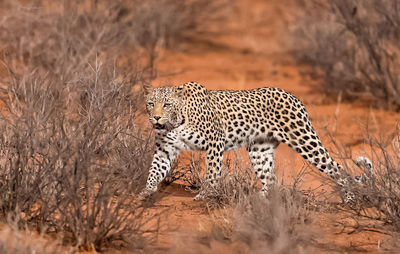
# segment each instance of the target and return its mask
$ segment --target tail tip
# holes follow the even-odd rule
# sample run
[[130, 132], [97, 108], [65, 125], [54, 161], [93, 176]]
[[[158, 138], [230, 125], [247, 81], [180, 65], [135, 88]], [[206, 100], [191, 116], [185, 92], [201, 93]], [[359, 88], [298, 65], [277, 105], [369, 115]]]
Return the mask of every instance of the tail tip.
[[355, 161], [355, 163], [359, 168], [364, 169], [364, 174], [367, 177], [372, 176], [372, 175], [374, 172], [373, 166], [370, 160], [367, 158], [363, 156], [359, 156]]

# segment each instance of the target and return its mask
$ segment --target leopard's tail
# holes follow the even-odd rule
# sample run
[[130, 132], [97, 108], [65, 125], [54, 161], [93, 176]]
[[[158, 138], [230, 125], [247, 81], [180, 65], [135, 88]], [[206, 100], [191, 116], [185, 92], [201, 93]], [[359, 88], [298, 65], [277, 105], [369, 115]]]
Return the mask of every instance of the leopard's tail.
[[355, 176], [354, 177], [347, 173], [343, 166], [338, 163], [335, 161], [333, 161], [333, 165], [338, 168], [340, 173], [337, 176], [336, 180], [338, 180], [338, 184], [342, 186], [344, 186], [353, 180], [357, 183], [364, 183], [372, 177], [374, 173], [374, 169], [372, 164], [370, 160], [368, 158], [361, 156], [359, 156], [354, 162], [358, 167], [364, 171], [362, 174]]

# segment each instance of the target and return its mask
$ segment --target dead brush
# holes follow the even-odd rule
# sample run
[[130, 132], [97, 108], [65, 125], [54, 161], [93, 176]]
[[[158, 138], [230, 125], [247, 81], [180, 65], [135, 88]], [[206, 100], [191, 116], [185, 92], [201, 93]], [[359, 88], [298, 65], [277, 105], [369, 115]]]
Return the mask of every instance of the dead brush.
[[[364, 170], [366, 161], [367, 167], [372, 166], [373, 173], [363, 178], [361, 183], [356, 183], [344, 186], [344, 190], [354, 193], [354, 202], [349, 204], [336, 206], [337, 210], [345, 213], [348, 220], [340, 223], [343, 228], [343, 232], [351, 233], [355, 233], [363, 231], [369, 231], [392, 236], [396, 245], [398, 246], [398, 236], [400, 232], [400, 151], [398, 145], [398, 136], [393, 140], [380, 140], [370, 137], [368, 140], [370, 162], [360, 157], [356, 162], [361, 165]], [[394, 246], [384, 245], [380, 246], [385, 249], [390, 249]], [[350, 156], [341, 150], [343, 159]], [[347, 171], [351, 172], [351, 168], [346, 168]], [[337, 186], [337, 189], [343, 189], [343, 187]]]
[[156, 74], [154, 63], [159, 50], [167, 47], [175, 48], [186, 41], [197, 39], [211, 32], [211, 28], [213, 24], [224, 17], [223, 11], [224, 1], [199, 0], [183, 1], [161, 0], [135, 1], [103, 1], [87, 0], [57, 1], [59, 4], [41, 0], [26, 5], [9, 3], [9, 9], [2, 18], [0, 22], [0, 50], [2, 57], [12, 69], [20, 74], [25, 71], [29, 72], [33, 69], [43, 69], [48, 73], [54, 74], [61, 78], [63, 83], [75, 78], [73, 74], [86, 66], [88, 62], [93, 62], [97, 54], [107, 61], [123, 59], [120, 64], [127, 68], [147, 69], [146, 78], [154, 78]]
[[191, 157], [191, 158], [187, 165], [183, 167], [184, 168], [177, 171], [181, 173], [179, 179], [186, 185], [188, 190], [195, 192], [204, 192], [204, 200], [206, 201], [209, 208], [213, 208], [222, 207], [242, 199], [243, 198], [256, 190], [257, 182], [255, 175], [252, 171], [252, 169], [241, 160], [237, 153], [231, 158], [224, 159], [222, 174], [218, 180], [216, 185], [212, 186], [206, 181], [202, 175], [204, 171], [204, 167], [202, 167], [202, 161], [205, 159], [197, 153]]
[[345, 99], [353, 100], [362, 98], [396, 110], [400, 108], [400, 98], [399, 47], [400, 7], [397, 0], [373, 0], [369, 1], [357, 0], [343, 0], [325, 1], [316, 0], [312, 1], [301, 1], [304, 12], [297, 17], [298, 22], [289, 40], [295, 56], [300, 63], [310, 64], [313, 68], [311, 74], [323, 80], [324, 91], [341, 95]]
[[232, 240], [241, 242], [245, 245], [247, 250], [253, 253], [262, 253], [266, 248], [272, 253], [300, 253], [316, 243], [316, 238], [320, 236], [321, 232], [314, 223], [314, 208], [310, 203], [307, 197], [301, 192], [292, 186], [282, 186], [279, 188], [271, 189], [267, 198], [261, 196], [257, 194], [253, 194], [246, 199], [242, 199], [236, 207], [233, 214], [233, 227]]
[[[18, 227], [34, 229], [40, 232], [61, 234], [64, 241], [85, 250], [102, 250], [111, 246], [124, 246], [142, 250], [155, 241], [157, 234], [157, 214], [152, 219], [152, 228], [143, 219], [144, 208], [136, 202], [136, 191], [143, 187], [151, 158], [152, 149], [149, 134], [134, 123], [135, 119], [142, 114], [143, 105], [140, 90], [133, 97], [131, 93], [133, 87], [143, 87], [155, 76], [154, 62], [159, 48], [176, 45], [197, 35], [200, 30], [206, 31], [212, 15], [218, 16], [215, 1], [189, 1], [184, 3], [173, 1], [64, 1], [56, 3], [38, 0], [26, 5], [2, 2], [9, 10], [5, 11], [0, 22], [0, 42], [2, 55], [1, 59], [9, 74], [1, 77], [0, 93], [3, 109], [0, 124], [0, 219], [20, 217]], [[106, 63], [106, 67], [102, 66], [99, 59]]]
[[[139, 104], [131, 96], [130, 90], [132, 86], [142, 81], [128, 82], [117, 75], [115, 69], [103, 67], [97, 61], [73, 83], [63, 84], [41, 76], [35, 72], [28, 76], [13, 78], [13, 82], [9, 83], [3, 99], [8, 110], [1, 115], [0, 160], [0, 209], [3, 220], [9, 216], [20, 219], [19, 226], [23, 228], [27, 226], [40, 232], [44, 231], [63, 234], [63, 241], [87, 250], [94, 249], [98, 250], [115, 245], [141, 249], [154, 240], [157, 228], [147, 227], [142, 215], [144, 210], [136, 201], [136, 192], [143, 187], [151, 158], [150, 137], [130, 120], [138, 111]], [[70, 96], [70, 91], [75, 91], [75, 96]]]
[[122, 53], [118, 49], [123, 48], [130, 49], [138, 45], [133, 38], [129, 24], [131, 18], [124, 15], [126, 6], [120, 1], [106, 1], [101, 4], [95, 4], [95, 1], [84, 1], [87, 7], [79, 1], [70, 1], [62, 3], [56, 8], [46, 8], [49, 3], [38, 0], [34, 6], [23, 6], [15, 5], [3, 18], [1, 23], [0, 38], [5, 61], [18, 73], [29, 72], [33, 69], [43, 70], [60, 78], [63, 82], [67, 82], [74, 78], [73, 73], [85, 68], [88, 62], [94, 61], [95, 57], [100, 54], [105, 59], [117, 59]]
[[134, 8], [134, 14], [138, 17], [133, 25], [140, 45], [147, 47], [154, 48], [160, 46], [171, 48], [178, 46], [186, 41], [190, 41], [202, 38], [207, 35], [211, 35], [216, 36], [217, 34], [213, 32], [213, 27], [217, 24], [225, 19], [225, 11], [229, 6], [229, 2], [224, 0], [213, 1], [211, 0], [193, 0], [185, 1], [163, 0], [150, 0], [146, 1], [136, 1]]
[[310, 193], [300, 191], [299, 187], [301, 180], [301, 176], [297, 177], [292, 185], [282, 185], [271, 188], [267, 196], [262, 196], [257, 191], [247, 192], [242, 189], [238, 188], [237, 191], [242, 191], [240, 198], [234, 201], [230, 198], [231, 203], [209, 211], [211, 216], [209, 230], [207, 234], [201, 232], [196, 235], [185, 234], [185, 243], [180, 242], [175, 251], [186, 250], [191, 246], [190, 253], [203, 253], [227, 251], [231, 253], [281, 253], [303, 253], [313, 251], [324, 247], [316, 241], [321, 238], [323, 231], [314, 220], [316, 217], [315, 196]]

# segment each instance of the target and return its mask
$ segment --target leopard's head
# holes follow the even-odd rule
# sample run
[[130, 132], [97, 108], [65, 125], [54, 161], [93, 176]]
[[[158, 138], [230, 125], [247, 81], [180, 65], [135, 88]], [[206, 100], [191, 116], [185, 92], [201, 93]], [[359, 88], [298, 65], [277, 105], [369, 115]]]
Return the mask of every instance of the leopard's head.
[[150, 123], [157, 129], [163, 129], [170, 130], [179, 127], [183, 123], [184, 117], [183, 111], [184, 105], [184, 100], [182, 96], [182, 87], [160, 87], [158, 88], [150, 88], [146, 90], [146, 107], [148, 112], [149, 118]]

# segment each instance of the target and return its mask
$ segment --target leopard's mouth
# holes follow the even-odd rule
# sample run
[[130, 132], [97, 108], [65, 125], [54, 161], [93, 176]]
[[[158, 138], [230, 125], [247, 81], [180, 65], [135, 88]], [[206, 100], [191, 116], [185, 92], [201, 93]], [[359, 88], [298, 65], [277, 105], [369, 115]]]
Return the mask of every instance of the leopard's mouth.
[[166, 127], [166, 124], [161, 124], [157, 123], [152, 125], [155, 127], [153, 128], [158, 129], [166, 129], [167, 125]]
[[153, 123], [154, 128], [158, 130], [163, 130], [170, 131], [174, 129], [175, 127], [169, 122], [167, 122], [163, 124], [158, 123], [154, 124]]

